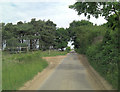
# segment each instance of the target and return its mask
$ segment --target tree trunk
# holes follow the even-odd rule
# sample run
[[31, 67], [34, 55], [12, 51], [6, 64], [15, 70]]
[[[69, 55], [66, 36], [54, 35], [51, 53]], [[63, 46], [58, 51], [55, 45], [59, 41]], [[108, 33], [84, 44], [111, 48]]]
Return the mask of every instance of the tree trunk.
[[23, 40], [22, 38], [22, 42], [23, 44]]
[[40, 51], [42, 46], [41, 45], [40, 38], [39, 41], [39, 49]]
[[[120, 12], [119, 14], [119, 19], [118, 32], [118, 56], [120, 56]], [[120, 68], [120, 59], [118, 57], [118, 89], [120, 92], [120, 70], [119, 72]]]
[[42, 50], [43, 46], [42, 41], [43, 40], [39, 39], [39, 50]]
[[30, 39], [30, 50], [33, 50], [33, 41], [34, 40]]
[[50, 47], [49, 49], [49, 56], [50, 54]]
[[61, 51], [64, 51], [64, 48], [61, 48]]
[[34, 51], [36, 48], [36, 44], [37, 40], [35, 38], [33, 41], [33, 47]]
[[[20, 37], [22, 38], [24, 35], [24, 34]], [[21, 41], [23, 44], [23, 39]]]

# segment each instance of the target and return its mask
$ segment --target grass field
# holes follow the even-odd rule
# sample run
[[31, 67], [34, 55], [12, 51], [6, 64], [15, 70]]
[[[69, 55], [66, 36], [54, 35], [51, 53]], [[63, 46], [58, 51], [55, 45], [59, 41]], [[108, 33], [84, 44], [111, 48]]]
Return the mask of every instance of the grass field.
[[53, 56], [60, 55], [64, 55], [68, 52], [51, 51], [49, 55], [49, 52], [47, 51], [43, 51], [45, 52], [39, 51], [35, 51], [33, 52], [24, 53], [18, 54], [10, 54], [3, 52], [2, 63], [2, 89], [5, 90], [14, 90], [19, 89], [19, 87], [23, 86], [26, 81], [27, 83], [27, 81], [32, 79], [37, 73], [42, 71], [44, 68], [48, 66], [48, 63], [40, 57]]

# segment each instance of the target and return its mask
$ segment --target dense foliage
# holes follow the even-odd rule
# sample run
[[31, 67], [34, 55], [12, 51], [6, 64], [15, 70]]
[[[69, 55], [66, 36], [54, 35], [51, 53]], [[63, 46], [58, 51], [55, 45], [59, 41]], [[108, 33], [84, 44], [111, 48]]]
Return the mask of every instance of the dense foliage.
[[91, 15], [95, 17], [96, 18], [100, 17], [98, 16], [104, 16], [107, 20], [111, 15], [115, 14], [117, 16], [118, 20], [116, 21], [120, 21], [119, 19], [120, 15], [120, 6], [119, 8], [120, 2], [119, 1], [117, 2], [76, 2], [75, 4], [68, 6], [71, 8], [77, 11], [79, 16], [80, 15], [83, 13], [84, 13], [85, 17], [86, 15], [89, 20]]
[[[117, 88], [118, 86], [118, 58], [120, 58], [118, 55], [118, 45], [117, 30], [114, 31], [106, 26], [108, 24], [99, 26], [93, 25], [89, 25], [92, 23], [85, 24], [87, 25], [82, 25], [83, 21], [78, 21], [81, 25], [76, 26], [74, 27], [70, 26], [69, 30], [70, 35], [73, 35], [72, 39], [74, 42], [76, 52], [87, 55], [89, 61], [92, 66], [107, 80], [112, 84], [114, 88]], [[71, 24], [72, 24], [75, 22], [73, 21]]]
[[[84, 14], [89, 20], [91, 15], [97, 18], [100, 16], [104, 16], [105, 18], [108, 22], [102, 26], [97, 27], [97, 26], [83, 26], [76, 27], [74, 30], [76, 31], [73, 33], [77, 34], [74, 36], [74, 42], [76, 50], [79, 53], [86, 54], [88, 57], [90, 64], [110, 83], [113, 85], [113, 88], [118, 89], [120, 89], [120, 75], [118, 69], [120, 69], [120, 31], [120, 6], [119, 8], [120, 2], [76, 2], [76, 3], [70, 6], [70, 7], [78, 12], [78, 15]], [[99, 37], [101, 40], [101, 41], [98, 39]], [[98, 41], [97, 43], [95, 40], [95, 39]], [[104, 31], [102, 34], [101, 31]], [[96, 35], [93, 34], [95, 33]], [[71, 31], [70, 33], [72, 33]], [[102, 38], [103, 36], [103, 40]]]
[[[94, 38], [99, 36], [103, 36], [105, 33], [106, 28], [102, 26], [93, 26], [93, 24], [92, 23], [88, 21], [83, 20], [81, 21], [75, 21], [77, 22], [73, 21], [70, 25], [70, 26], [68, 30], [69, 34], [74, 42], [75, 49], [79, 52], [83, 54], [85, 54], [86, 50], [88, 46], [95, 42], [95, 39]], [[74, 28], [73, 26], [74, 24]]]
[[63, 51], [66, 46], [67, 48], [67, 43], [68, 45], [67, 41], [68, 43], [70, 36], [69, 38], [68, 31], [66, 29], [62, 28], [58, 28], [56, 31], [55, 37], [56, 35], [55, 43], [55, 47], [54, 45], [55, 49], [61, 49]]
[[70, 47], [67, 47], [66, 50], [68, 53], [72, 50], [71, 49]]
[[5, 25], [3, 22], [2, 25], [2, 39], [3, 37], [2, 41], [3, 49], [5, 48], [7, 50], [12, 51], [16, 50], [17, 51], [21, 50], [22, 47], [25, 47], [29, 49], [30, 50], [39, 50], [37, 49], [41, 50], [54, 49], [60, 49], [64, 50], [62, 49], [68, 46], [67, 45], [69, 38], [70, 37], [64, 35], [67, 35], [67, 30], [66, 30], [63, 28], [56, 28], [56, 24], [55, 24], [51, 21], [50, 20], [46, 21], [42, 20], [31, 19], [31, 21], [27, 23], [25, 23], [21, 22], [21, 21], [16, 24], [8, 23]]
[[109, 83], [113, 85], [113, 88], [116, 88], [117, 90], [118, 86], [118, 77], [119, 79], [118, 74], [118, 60], [120, 57], [118, 54], [117, 43], [116, 32], [112, 32], [111, 30], [111, 32], [107, 31], [104, 37], [102, 42], [100, 43], [94, 44], [88, 47], [86, 53], [86, 54], [88, 57], [90, 63], [104, 78], [109, 81]]

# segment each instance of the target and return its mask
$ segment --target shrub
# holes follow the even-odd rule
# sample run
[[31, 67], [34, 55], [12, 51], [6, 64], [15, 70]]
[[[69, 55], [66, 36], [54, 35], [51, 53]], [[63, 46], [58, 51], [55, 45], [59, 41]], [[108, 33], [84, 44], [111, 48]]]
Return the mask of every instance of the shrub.
[[68, 52], [70, 52], [71, 48], [69, 47], [67, 47], [66, 50]]

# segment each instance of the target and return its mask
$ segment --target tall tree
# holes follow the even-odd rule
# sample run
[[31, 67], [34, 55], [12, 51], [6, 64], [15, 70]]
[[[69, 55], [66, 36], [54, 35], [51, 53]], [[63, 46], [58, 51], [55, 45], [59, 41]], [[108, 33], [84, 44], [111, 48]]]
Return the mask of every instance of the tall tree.
[[[117, 52], [119, 57], [120, 53], [120, 0], [117, 1], [117, 0], [116, 1], [118, 2], [76, 2], [75, 4], [68, 6], [71, 8], [77, 11], [78, 13], [78, 15], [80, 15], [84, 13], [85, 17], [86, 15], [89, 20], [91, 15], [97, 18], [100, 16], [104, 16], [105, 18], [106, 19], [107, 19], [113, 29], [115, 29], [115, 27], [118, 27], [118, 31], [116, 32], [116, 36], [113, 38], [119, 39], [116, 41], [118, 41], [116, 45], [116, 48], [118, 52]], [[119, 78], [118, 84], [119, 82], [118, 86], [119, 91], [120, 89], [120, 77], [119, 79], [120, 75], [120, 71], [119, 73], [118, 79]], [[118, 69], [120, 70], [120, 58], [118, 58]], [[115, 26], [116, 25], [118, 26]]]
[[116, 14], [119, 19], [120, 22], [120, 2], [77, 2], [73, 5], [70, 5], [69, 7], [77, 11], [79, 16], [80, 15], [83, 13], [84, 13], [85, 17], [86, 15], [89, 20], [90, 16], [91, 15], [97, 18], [100, 16], [104, 16], [106, 19], [111, 15]]
[[74, 41], [74, 40], [76, 37], [76, 32], [75, 34], [76, 29], [75, 31], [74, 28], [82, 26], [86, 26], [86, 25], [90, 26], [88, 25], [92, 26], [94, 24], [90, 22], [85, 20], [80, 20], [82, 21], [75, 21], [71, 22], [69, 27], [68, 30], [70, 38]]
[[56, 38], [55, 42], [56, 42], [55, 48], [57, 49], [61, 49], [62, 50], [67, 47], [68, 42], [70, 39], [68, 35], [68, 30], [67, 30], [63, 28], [58, 28], [56, 31]]
[[13, 31], [14, 33], [14, 27], [12, 23], [8, 23], [8, 24], [5, 25], [5, 24], [2, 25], [3, 29], [2, 27], [2, 32], [3, 36], [2, 34], [4, 45], [5, 43], [7, 48], [10, 47], [8, 43], [11, 38], [14, 37]]
[[104, 16], [105, 18], [106, 19], [107, 19], [113, 29], [115, 29], [115, 27], [118, 27], [118, 31], [117, 35], [118, 34], [116, 37], [118, 38], [118, 44], [117, 48], [119, 48], [118, 50], [120, 54], [120, 35], [119, 37], [120, 31], [120, 25], [119, 27], [120, 23], [120, 3], [119, 1], [117, 2], [77, 2], [74, 4], [69, 6], [69, 8], [71, 8], [77, 11], [78, 13], [78, 15], [80, 15], [84, 13], [85, 17], [86, 15], [89, 20], [91, 15], [97, 18], [100, 16]]

